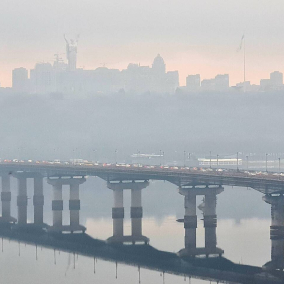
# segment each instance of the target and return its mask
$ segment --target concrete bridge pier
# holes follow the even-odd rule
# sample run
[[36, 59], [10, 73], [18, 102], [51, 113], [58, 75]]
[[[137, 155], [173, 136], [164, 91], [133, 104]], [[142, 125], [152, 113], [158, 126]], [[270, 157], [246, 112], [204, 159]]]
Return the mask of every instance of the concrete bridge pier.
[[28, 203], [27, 192], [27, 178], [24, 173], [22, 174], [16, 174], [15, 177], [17, 178], [18, 182], [18, 194], [17, 198], [18, 214], [18, 225], [26, 225], [27, 223], [27, 207]]
[[143, 212], [142, 203], [141, 199], [142, 199], [141, 189], [131, 189], [131, 209], [130, 213], [131, 221], [132, 232], [132, 236], [142, 236], [142, 222]]
[[263, 200], [267, 203], [271, 205], [271, 236], [283, 236], [284, 238], [284, 196], [282, 195], [273, 196], [271, 195], [265, 195], [264, 197], [263, 195]]
[[185, 238], [184, 236], [185, 249], [182, 249], [179, 253], [180, 256], [185, 256], [189, 255], [194, 254], [194, 253], [196, 249], [196, 233], [197, 225], [196, 204], [196, 193], [189, 190], [185, 190], [180, 188], [179, 193], [184, 196], [184, 205], [185, 211], [184, 220]]
[[70, 218], [70, 230], [72, 234], [74, 230], [75, 231], [81, 231], [85, 232], [86, 228], [80, 225], [80, 206], [79, 189], [79, 185], [85, 182], [87, 180], [84, 178], [79, 178], [81, 179], [75, 178], [69, 180], [70, 190], [70, 198], [69, 202]]
[[217, 234], [216, 236], [217, 220], [216, 210], [217, 202], [217, 195], [224, 191], [225, 190], [221, 187], [217, 188], [213, 189], [215, 190], [209, 189], [208, 190], [208, 194], [205, 194], [203, 212], [204, 219], [205, 237], [205, 248], [206, 256], [217, 254], [220, 256], [222, 255], [224, 251], [218, 248], [217, 247]]
[[42, 176], [39, 174], [34, 177], [34, 194], [33, 198], [34, 212], [34, 224], [40, 226], [44, 225], [43, 224], [43, 208], [44, 204], [43, 185], [43, 176]]
[[61, 179], [48, 179], [48, 183], [52, 185], [53, 189], [52, 212], [53, 210], [53, 224], [52, 226], [54, 230], [58, 229], [59, 231], [62, 227], [63, 223], [62, 213], [63, 209], [62, 189], [62, 184]]
[[2, 190], [1, 194], [2, 210], [2, 216], [0, 219], [0, 223], [15, 223], [17, 220], [15, 218], [11, 217], [11, 199], [10, 180], [10, 174], [8, 173], [3, 173], [1, 177], [2, 177]]
[[[53, 199], [52, 203], [53, 217], [53, 225], [49, 229], [50, 232], [55, 232], [59, 233], [64, 232], [70, 232], [72, 233], [78, 231], [85, 232], [86, 228], [79, 223], [80, 200], [79, 197], [79, 185], [86, 181], [86, 179], [82, 177], [83, 178], [76, 178], [70, 177], [72, 178], [49, 178], [47, 182], [53, 186]], [[62, 215], [63, 211], [63, 207], [62, 190], [64, 184], [70, 186], [70, 198], [69, 202], [70, 218], [70, 225], [63, 225], [63, 220]]]
[[115, 189], [114, 191], [113, 189], [114, 203], [112, 210], [113, 228], [113, 237], [117, 237], [117, 238], [121, 237], [122, 238], [124, 234], [124, 215], [123, 196], [123, 189]]
[[[185, 238], [185, 248], [180, 251], [179, 254], [181, 256], [187, 256], [206, 255], [207, 257], [210, 255], [221, 255], [224, 251], [216, 247], [217, 243], [216, 232], [217, 223], [216, 206], [217, 194], [221, 193], [224, 190], [222, 186], [216, 187], [217, 186], [211, 187], [208, 186], [204, 187], [196, 187], [192, 186], [192, 187], [179, 188], [179, 193], [184, 196], [184, 200], [185, 214], [184, 218]], [[197, 213], [196, 212], [196, 195], [205, 195], [204, 202], [197, 207], [203, 211], [204, 218], [205, 238], [205, 247], [197, 248], [196, 245]]]
[[[148, 243], [149, 239], [142, 235], [142, 219], [143, 215], [142, 200], [142, 189], [149, 185], [149, 181], [139, 182], [131, 181], [133, 182], [108, 182], [108, 188], [113, 189], [114, 203], [112, 210], [113, 226], [113, 236], [108, 239], [108, 243], [133, 243], [131, 244], [140, 243]], [[123, 198], [124, 190], [128, 189], [132, 190], [131, 191], [131, 208], [130, 212], [131, 222], [131, 236], [124, 236], [124, 211]]]
[[284, 269], [284, 238], [282, 237], [272, 237], [271, 242], [271, 261], [268, 262], [262, 267], [266, 270], [279, 270], [283, 271]]

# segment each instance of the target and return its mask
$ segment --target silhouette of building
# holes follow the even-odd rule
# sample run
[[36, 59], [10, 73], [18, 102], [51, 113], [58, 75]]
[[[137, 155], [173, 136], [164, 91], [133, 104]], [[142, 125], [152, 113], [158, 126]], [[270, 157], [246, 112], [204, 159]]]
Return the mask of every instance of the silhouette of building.
[[200, 74], [195, 74], [197, 75], [188, 75], [186, 79], [186, 89], [190, 91], [198, 91], [200, 88]]
[[214, 91], [215, 89], [215, 79], [205, 79], [201, 81], [201, 85], [202, 91]]
[[32, 88], [32, 92], [37, 93], [51, 93], [56, 91], [56, 86], [55, 71], [53, 67], [50, 63], [37, 63], [35, 67], [35, 68], [30, 71], [30, 77]]
[[220, 91], [225, 91], [229, 89], [229, 75], [227, 74], [220, 75], [220, 74], [215, 77], [215, 90]]
[[28, 70], [22, 67], [21, 68], [17, 68], [12, 71], [12, 87], [14, 91], [19, 92], [28, 92], [29, 90], [29, 85]]
[[[30, 84], [31, 92], [40, 94], [56, 92], [65, 93], [109, 93], [123, 91], [134, 93], [143, 93], [147, 92], [160, 93], [174, 93], [179, 84], [179, 76], [178, 71], [172, 71], [166, 72], [166, 65], [163, 59], [159, 53], [154, 59], [151, 67], [130, 63], [126, 69], [121, 71], [117, 69], [109, 69], [105, 67], [100, 67], [94, 70], [86, 70], [77, 68], [77, 51], [78, 37], [74, 40], [69, 40], [64, 36], [66, 43], [66, 47], [67, 63], [55, 53], [55, 60], [53, 64], [47, 63], [37, 63], [34, 68], [30, 72]], [[13, 70], [13, 87], [23, 90], [26, 83], [29, 79], [27, 70], [23, 68]]]
[[273, 87], [282, 87], [283, 85], [283, 73], [282, 73], [278, 71], [273, 71], [275, 72], [270, 73], [270, 82]]
[[229, 76], [228, 74], [224, 74], [220, 75], [220, 74], [214, 77], [216, 78], [213, 79], [205, 79], [201, 81], [201, 85], [202, 91], [225, 91], [229, 90]]

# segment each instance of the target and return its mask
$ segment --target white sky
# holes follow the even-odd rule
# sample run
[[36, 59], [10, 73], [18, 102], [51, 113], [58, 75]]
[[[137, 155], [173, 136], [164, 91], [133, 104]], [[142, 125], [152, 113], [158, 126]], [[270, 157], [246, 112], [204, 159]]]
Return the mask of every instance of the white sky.
[[118, 1], [108, 0], [2, 0], [0, 6], [0, 81], [3, 86], [11, 86], [11, 72], [13, 68], [22, 66], [31, 69], [36, 62], [52, 61], [54, 53], [65, 53], [63, 34], [73, 36], [79, 32], [81, 36], [78, 49], [78, 66], [95, 69], [103, 64], [110, 68], [126, 68], [129, 62], [139, 62], [144, 65], [150, 65], [157, 52], [161, 54], [167, 65], [167, 70], [180, 70], [180, 83], [183, 85], [188, 74], [200, 73], [202, 78], [210, 78], [219, 73], [229, 73], [231, 77], [231, 85], [242, 80], [242, 54], [236, 52], [242, 35], [245, 30], [247, 46], [247, 78], [255, 83], [259, 83], [259, 78], [267, 78], [270, 72], [275, 70], [284, 71], [284, 19], [284, 0], [182, 0], [169, 1], [155, 0], [122, 0]]

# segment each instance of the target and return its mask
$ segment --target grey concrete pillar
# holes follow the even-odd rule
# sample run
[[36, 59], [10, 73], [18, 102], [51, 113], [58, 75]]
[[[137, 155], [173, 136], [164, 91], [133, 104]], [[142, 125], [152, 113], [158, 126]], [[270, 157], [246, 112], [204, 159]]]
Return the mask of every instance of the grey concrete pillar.
[[197, 225], [196, 204], [196, 194], [189, 191], [185, 196], [184, 199], [184, 203], [185, 213], [184, 217], [185, 241], [185, 249], [196, 249], [196, 231]]
[[271, 205], [271, 230], [276, 230], [279, 232], [284, 231], [284, 196], [282, 195], [275, 196], [265, 195], [264, 197], [263, 195], [263, 200], [267, 203]]
[[24, 176], [19, 176], [17, 177], [18, 183], [18, 194], [17, 198], [18, 214], [18, 224], [21, 225], [27, 224], [27, 207], [28, 203], [27, 198], [27, 178], [23, 175]]
[[217, 200], [216, 193], [212, 192], [213, 193], [206, 194], [205, 197], [203, 215], [204, 213], [204, 218], [205, 238], [205, 248], [209, 251], [213, 251], [216, 249], [217, 243], [216, 229], [217, 225], [217, 221], [216, 208]]
[[53, 188], [53, 199], [52, 203], [53, 219], [53, 227], [62, 227], [62, 213], [63, 209], [62, 190], [62, 186], [61, 182], [55, 182], [52, 184]]
[[284, 269], [284, 241], [283, 237], [278, 237], [280, 236], [275, 237], [271, 238], [271, 261], [268, 262], [262, 267], [266, 270], [273, 270], [271, 271], [279, 270], [283, 271]]
[[41, 225], [43, 224], [43, 208], [44, 204], [43, 185], [43, 177], [41, 176], [36, 176], [38, 177], [34, 177], [34, 194], [33, 198], [34, 212], [34, 224]]
[[280, 239], [272, 239], [271, 242], [271, 259], [276, 265], [275, 269], [282, 269], [283, 271], [284, 265], [284, 239], [282, 238], [278, 238]]
[[70, 218], [70, 224], [71, 228], [74, 227], [78, 227], [79, 225], [79, 216], [80, 208], [79, 189], [79, 183], [75, 181], [73, 183], [71, 180], [70, 185], [70, 198], [69, 202]]
[[124, 224], [124, 216], [123, 197], [123, 189], [114, 189], [113, 192], [114, 200], [114, 204], [112, 209], [113, 227], [113, 236], [118, 237], [122, 237], [124, 233], [123, 222]]
[[143, 215], [142, 200], [142, 190], [140, 189], [131, 189], [131, 213], [130, 211], [131, 217], [131, 222], [132, 232], [132, 236], [142, 236], [142, 219]]
[[10, 176], [8, 173], [2, 175], [2, 190], [1, 194], [2, 208], [2, 218], [8, 221], [10, 220], [11, 216], [11, 200], [10, 181]]

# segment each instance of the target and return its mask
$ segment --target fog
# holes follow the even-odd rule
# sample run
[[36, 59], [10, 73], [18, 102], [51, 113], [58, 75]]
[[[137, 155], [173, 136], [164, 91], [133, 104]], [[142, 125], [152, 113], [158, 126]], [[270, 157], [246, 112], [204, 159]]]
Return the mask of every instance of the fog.
[[242, 94], [210, 94], [166, 96], [146, 94], [134, 96], [125, 94], [117, 94], [77, 98], [65, 96], [49, 95], [0, 95], [1, 112], [0, 114], [1, 140], [0, 158], [37, 159], [57, 159], [68, 160], [72, 158], [82, 158], [90, 160], [109, 161], [113, 162], [115, 149], [117, 149], [117, 159], [122, 162], [128, 160], [133, 153], [157, 153], [164, 151], [166, 160], [183, 160], [183, 150], [192, 153], [207, 155], [210, 151], [221, 154], [233, 154], [239, 151], [247, 153], [252, 152], [257, 153], [282, 152], [284, 133], [280, 130], [283, 128], [282, 107], [284, 100], [282, 94], [272, 93]]
[[63, 34], [71, 35], [81, 34], [78, 59], [80, 67], [91, 68], [101, 67], [103, 62], [109, 68], [125, 68], [129, 62], [140, 62], [145, 65], [149, 65], [152, 59], [157, 53], [161, 53], [168, 63], [168, 70], [180, 70], [182, 85], [188, 73], [201, 73], [205, 77], [212, 77], [219, 73], [231, 73], [233, 84], [242, 80], [242, 56], [236, 53], [242, 34], [246, 32], [248, 60], [248, 76], [255, 84], [259, 79], [268, 75], [273, 70], [283, 71], [283, 31], [282, 18], [284, 7], [282, 0], [265, 1], [254, 0], [246, 1], [219, 1], [215, 0], [191, 1], [180, 0], [176, 1], [134, 1], [126, 0], [118, 1], [76, 1], [56, 1], [16, 0], [12, 1], [2, 0], [0, 12], [1, 37], [0, 52], [0, 81], [3, 86], [11, 86], [10, 74], [13, 68], [22, 66], [31, 69], [36, 62], [52, 61], [54, 53], [65, 53]]

